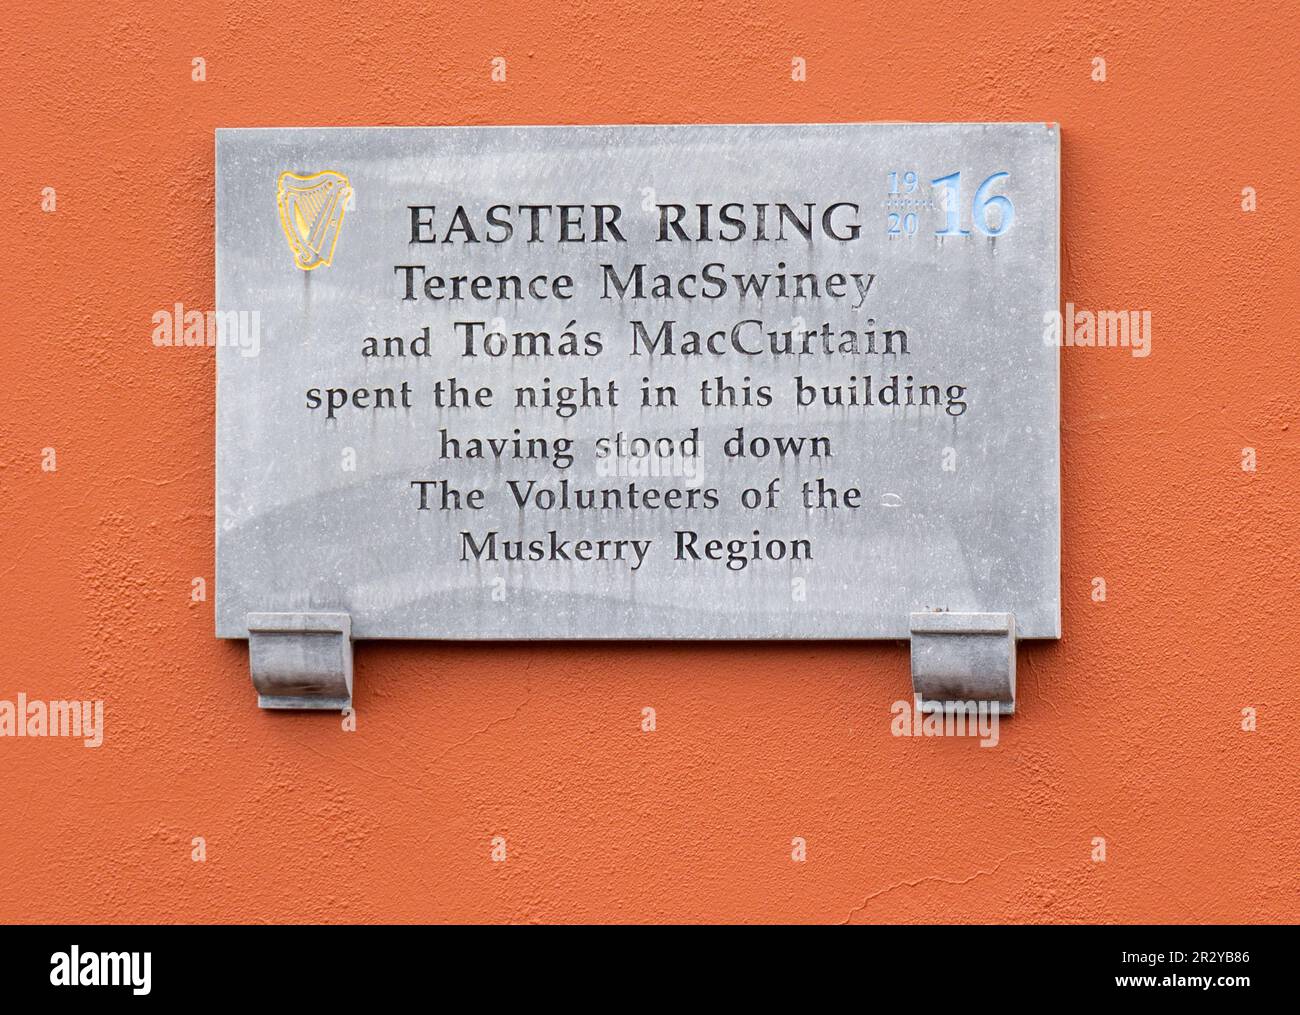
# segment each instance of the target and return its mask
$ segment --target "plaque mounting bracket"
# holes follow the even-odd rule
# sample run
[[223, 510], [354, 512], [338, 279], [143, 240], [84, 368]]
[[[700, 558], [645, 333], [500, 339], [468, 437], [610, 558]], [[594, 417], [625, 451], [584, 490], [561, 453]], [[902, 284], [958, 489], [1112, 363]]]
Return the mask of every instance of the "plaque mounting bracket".
[[250, 674], [258, 696], [259, 707], [266, 709], [346, 710], [352, 708], [353, 664], [350, 615], [346, 613], [286, 613], [247, 613]]
[[922, 709], [949, 710], [966, 703], [997, 703], [1000, 715], [1009, 715], [1015, 712], [1016, 639], [1015, 619], [1012, 613], [915, 612], [910, 615], [911, 669], [914, 693], [920, 697]]

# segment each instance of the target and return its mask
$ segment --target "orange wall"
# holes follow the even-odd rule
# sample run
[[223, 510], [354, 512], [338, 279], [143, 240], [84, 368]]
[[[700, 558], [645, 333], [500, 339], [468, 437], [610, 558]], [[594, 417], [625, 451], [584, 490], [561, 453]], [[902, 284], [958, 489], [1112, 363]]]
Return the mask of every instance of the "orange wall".
[[[1297, 11], [1221, 2], [1042, 4], [715, 5], [602, 2], [426, 5], [289, 3], [278, 9], [114, 3], [4, 4], [0, 81], [4, 262], [0, 439], [0, 697], [104, 698], [108, 731], [98, 751], [64, 739], [0, 739], [0, 921], [728, 920], [831, 921], [1259, 921], [1299, 919], [1296, 605], [1300, 507], [1297, 332]], [[343, 733], [337, 716], [258, 711], [242, 643], [215, 640], [211, 602], [190, 603], [191, 578], [213, 575], [213, 350], [153, 347], [151, 314], [176, 302], [207, 309], [213, 302], [213, 130], [216, 126], [901, 120], [1059, 120], [1063, 133], [1063, 297], [1085, 308], [1151, 310], [1154, 351], [1063, 349], [1063, 641], [1021, 647], [1019, 715], [1002, 727], [1002, 744], [892, 738], [888, 705], [910, 690], [903, 644], [485, 646], [363, 643], [356, 650], [358, 731]], [[508, 82], [490, 82], [490, 58], [508, 58]], [[791, 837], [807, 838], [808, 862], [791, 863]], [[508, 861], [489, 861], [492, 836], [507, 838]], [[807, 82], [790, 81], [791, 57], [807, 59]], [[658, 711], [657, 732], [639, 731], [644, 705]], [[207, 82], [191, 82], [191, 57], [206, 59]], [[1239, 728], [1245, 706], [1258, 708], [1258, 731]], [[193, 836], [207, 840], [207, 862], [191, 862]], [[1107, 862], [1089, 859], [1096, 835], [1107, 838]], [[39, 208], [45, 186], [57, 188], [57, 212]], [[1240, 209], [1244, 186], [1258, 191], [1258, 211]], [[41, 449], [53, 446], [58, 472], [41, 471]], [[1095, 55], [1107, 60], [1107, 82], [1090, 79]], [[1107, 602], [1090, 600], [1095, 576], [1108, 582]], [[1240, 467], [1245, 446], [1257, 448], [1257, 472]]]

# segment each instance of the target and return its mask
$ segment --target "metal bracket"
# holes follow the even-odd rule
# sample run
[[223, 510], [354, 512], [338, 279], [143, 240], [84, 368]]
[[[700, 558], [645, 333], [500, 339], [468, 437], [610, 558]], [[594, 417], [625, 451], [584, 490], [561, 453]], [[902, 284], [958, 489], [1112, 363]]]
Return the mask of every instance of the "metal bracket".
[[249, 613], [247, 617], [250, 671], [260, 707], [266, 709], [346, 710], [352, 707], [353, 669], [350, 615], [345, 613]]
[[1015, 712], [1016, 638], [1014, 614], [1008, 613], [917, 612], [910, 615], [911, 645], [911, 669], [914, 692], [921, 697], [922, 706], [947, 710], [963, 703], [997, 702], [1000, 714], [1009, 715]]

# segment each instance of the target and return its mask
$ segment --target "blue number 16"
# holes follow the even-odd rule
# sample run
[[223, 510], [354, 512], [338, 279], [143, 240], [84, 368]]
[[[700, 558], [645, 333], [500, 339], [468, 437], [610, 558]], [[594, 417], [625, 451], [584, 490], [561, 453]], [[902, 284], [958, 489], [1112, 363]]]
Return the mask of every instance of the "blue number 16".
[[[1008, 230], [1014, 218], [1014, 207], [1010, 199], [1003, 195], [989, 195], [988, 191], [994, 183], [1010, 175], [1004, 171], [992, 174], [981, 183], [975, 194], [972, 207], [972, 219], [975, 226], [987, 236], [1000, 236]], [[960, 229], [960, 171], [931, 181], [932, 185], [944, 188], [942, 204], [946, 212], [945, 227], [935, 233], [939, 236], [960, 236], [969, 235], [969, 230]], [[997, 207], [1001, 215], [995, 228], [988, 225], [988, 211], [990, 207]]]

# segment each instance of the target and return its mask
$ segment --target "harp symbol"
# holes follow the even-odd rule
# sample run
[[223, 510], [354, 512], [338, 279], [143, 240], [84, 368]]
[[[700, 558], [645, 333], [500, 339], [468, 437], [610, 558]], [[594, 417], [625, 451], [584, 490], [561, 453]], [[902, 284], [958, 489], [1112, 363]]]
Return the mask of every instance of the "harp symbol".
[[277, 200], [281, 225], [298, 268], [308, 271], [331, 263], [347, 204], [352, 192], [348, 177], [332, 170], [303, 176], [288, 171], [280, 173], [277, 183]]

